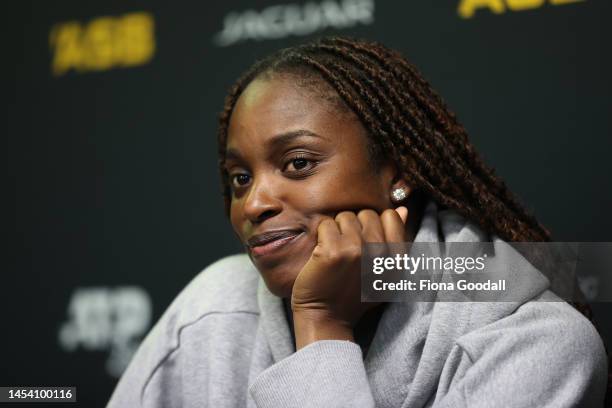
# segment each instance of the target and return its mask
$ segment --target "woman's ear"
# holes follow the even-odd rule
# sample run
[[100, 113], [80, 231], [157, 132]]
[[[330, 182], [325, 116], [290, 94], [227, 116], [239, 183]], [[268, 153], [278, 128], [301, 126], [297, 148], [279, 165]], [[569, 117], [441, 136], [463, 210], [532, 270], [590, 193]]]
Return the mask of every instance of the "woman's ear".
[[381, 167], [380, 173], [383, 178], [383, 183], [387, 185], [388, 190], [387, 194], [393, 204], [400, 205], [406, 200], [413, 190], [410, 183], [403, 177], [396, 164], [390, 160], [387, 160]]

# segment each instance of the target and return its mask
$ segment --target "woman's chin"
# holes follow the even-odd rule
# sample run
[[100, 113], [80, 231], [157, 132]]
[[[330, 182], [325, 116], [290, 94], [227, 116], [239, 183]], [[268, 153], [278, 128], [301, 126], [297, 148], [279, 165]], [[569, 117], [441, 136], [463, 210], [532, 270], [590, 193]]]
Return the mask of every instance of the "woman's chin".
[[259, 271], [270, 292], [279, 297], [289, 299], [291, 298], [293, 286], [299, 272], [300, 271], [294, 272], [279, 270], [274, 270], [270, 271]]

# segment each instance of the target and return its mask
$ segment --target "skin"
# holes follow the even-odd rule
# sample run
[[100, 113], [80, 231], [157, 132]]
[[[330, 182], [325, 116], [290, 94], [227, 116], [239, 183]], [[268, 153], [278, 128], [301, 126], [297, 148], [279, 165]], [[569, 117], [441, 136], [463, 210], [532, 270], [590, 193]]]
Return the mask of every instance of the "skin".
[[[397, 177], [396, 168], [392, 162], [383, 163], [376, 172], [368, 157], [365, 129], [352, 112], [342, 111], [315, 93], [295, 85], [295, 78], [276, 75], [252, 81], [238, 99], [229, 122], [226, 165], [232, 187], [232, 196], [230, 216], [233, 228], [271, 292], [280, 297], [291, 300], [297, 350], [320, 339], [354, 340], [354, 328], [365, 319], [377, 304], [360, 302], [360, 257], [362, 242], [399, 242], [412, 240], [418, 219], [408, 215], [408, 208], [395, 206], [391, 200], [391, 191], [399, 186], [412, 191], [406, 181]], [[283, 247], [266, 256], [257, 256], [247, 244], [249, 238], [263, 232], [282, 229], [299, 230], [301, 234]]]

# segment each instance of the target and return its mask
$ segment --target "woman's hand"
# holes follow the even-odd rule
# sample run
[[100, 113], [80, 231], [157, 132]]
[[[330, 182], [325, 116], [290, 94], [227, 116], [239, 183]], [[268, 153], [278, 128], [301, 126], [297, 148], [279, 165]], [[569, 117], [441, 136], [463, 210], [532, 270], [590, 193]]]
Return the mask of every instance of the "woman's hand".
[[296, 338], [296, 348], [299, 349], [317, 340], [328, 339], [353, 340], [353, 327], [367, 310], [375, 307], [379, 303], [361, 303], [360, 270], [362, 244], [369, 242], [384, 242], [391, 243], [404, 242], [406, 238], [405, 225], [409, 211], [404, 207], [385, 210], [381, 215], [370, 209], [361, 210], [358, 214], [348, 211], [339, 212], [335, 218], [327, 217], [320, 222], [317, 229], [317, 244], [310, 258], [298, 275], [294, 284], [292, 294], [292, 307]]

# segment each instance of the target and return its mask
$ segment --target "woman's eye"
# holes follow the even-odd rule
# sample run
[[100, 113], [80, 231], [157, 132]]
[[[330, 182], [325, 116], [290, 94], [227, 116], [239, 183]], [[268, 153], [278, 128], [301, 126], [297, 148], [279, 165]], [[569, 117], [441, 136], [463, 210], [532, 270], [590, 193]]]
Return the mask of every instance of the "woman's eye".
[[237, 187], [240, 187], [245, 185], [248, 184], [249, 180], [250, 180], [250, 176], [246, 174], [236, 174], [231, 177], [232, 181], [232, 184]]
[[313, 161], [305, 158], [299, 157], [292, 159], [287, 163], [285, 170], [290, 171], [299, 171], [307, 169], [308, 167], [312, 167], [314, 165]]
[[305, 168], [308, 164], [308, 160], [301, 158], [296, 159], [292, 160], [293, 167], [297, 170], [299, 170]]

